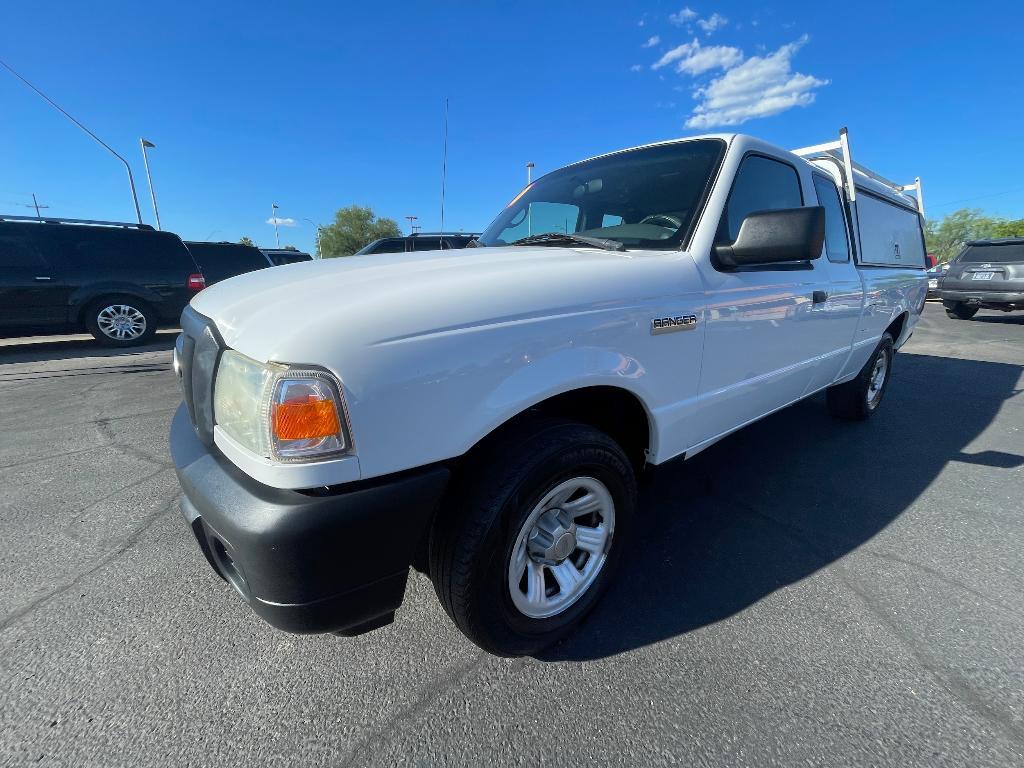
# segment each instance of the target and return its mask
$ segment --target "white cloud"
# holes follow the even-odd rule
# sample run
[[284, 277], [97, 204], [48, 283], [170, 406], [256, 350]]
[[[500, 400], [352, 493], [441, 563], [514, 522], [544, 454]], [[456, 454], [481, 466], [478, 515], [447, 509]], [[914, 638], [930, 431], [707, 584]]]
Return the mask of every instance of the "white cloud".
[[676, 26], [682, 26], [696, 18], [699, 14], [688, 7], [684, 7], [678, 12], [669, 15], [669, 21]]
[[288, 227], [292, 227], [296, 226], [296, 221], [292, 218], [272, 217], [266, 220], [266, 223], [272, 225], [276, 225]]
[[738, 125], [749, 120], [774, 115], [795, 107], [805, 107], [812, 103], [817, 95], [812, 91], [830, 82], [812, 76], [793, 72], [790, 62], [796, 53], [809, 39], [805, 34], [798, 41], [782, 46], [774, 52], [763, 56], [754, 56], [728, 70], [705, 87], [696, 89], [693, 95], [701, 101], [685, 124], [687, 128], [708, 128], [716, 126]]
[[655, 46], [660, 43], [660, 36], [655, 35], [649, 38], [642, 46], [644, 48], [650, 48]]
[[677, 72], [689, 74], [695, 76], [716, 69], [722, 69], [727, 70], [740, 64], [743, 60], [743, 55], [740, 49], [729, 46], [716, 46], [702, 47], [699, 41], [695, 39], [690, 43], [686, 43], [668, 51], [653, 65], [651, 69], [658, 69], [673, 63]]
[[633, 72], [638, 72], [643, 70], [643, 65], [639, 64], [635, 64], [630, 67], [630, 71]]
[[696, 23], [708, 35], [728, 24], [728, 19], [716, 12], [706, 19], [698, 19]]

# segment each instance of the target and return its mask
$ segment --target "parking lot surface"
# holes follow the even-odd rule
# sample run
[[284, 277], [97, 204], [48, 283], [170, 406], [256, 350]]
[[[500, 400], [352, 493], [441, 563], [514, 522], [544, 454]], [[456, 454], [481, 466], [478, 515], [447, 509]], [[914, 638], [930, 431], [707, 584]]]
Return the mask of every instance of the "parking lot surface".
[[263, 624], [208, 567], [177, 510], [177, 485], [166, 447], [167, 426], [180, 397], [170, 366], [171, 334], [140, 350], [108, 351], [77, 339], [41, 344], [6, 340], [0, 352], [0, 764], [128, 766], [167, 765], [784, 765], [1024, 765], [1024, 316], [984, 312], [971, 322], [947, 320], [940, 307], [929, 305], [914, 337], [900, 353], [882, 411], [870, 423], [834, 423], [819, 395], [747, 428], [687, 462], [659, 470], [643, 485], [641, 522], [620, 577], [579, 633], [541, 658], [509, 660], [487, 656], [465, 640], [443, 614], [427, 578], [414, 574], [395, 624], [358, 638], [288, 636]]

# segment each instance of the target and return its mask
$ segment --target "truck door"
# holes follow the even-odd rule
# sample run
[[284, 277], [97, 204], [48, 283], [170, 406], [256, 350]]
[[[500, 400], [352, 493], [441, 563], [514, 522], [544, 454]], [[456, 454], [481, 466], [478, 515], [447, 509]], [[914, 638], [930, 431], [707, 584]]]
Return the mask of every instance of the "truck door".
[[[750, 266], [727, 270], [717, 269], [712, 258], [702, 264], [707, 289], [706, 330], [699, 399], [694, 427], [702, 443], [799, 399], [812, 383], [818, 357], [830, 351], [833, 341], [818, 320], [825, 307], [831, 284], [824, 258], [808, 262]], [[795, 208], [806, 204], [800, 174], [787, 160], [749, 152], [740, 164], [718, 230], [718, 244], [734, 243], [744, 217], [756, 211]], [[807, 204], [816, 205], [812, 195], [807, 195]]]
[[807, 392], [812, 392], [831, 384], [838, 376], [852, 349], [863, 302], [863, 286], [851, 256], [850, 235], [845, 212], [836, 184], [830, 176], [822, 172], [814, 171], [812, 178], [817, 203], [826, 210], [825, 252], [821, 261], [829, 277], [830, 284], [826, 301], [810, 315], [814, 323], [815, 344], [826, 348], [826, 353], [817, 360]]

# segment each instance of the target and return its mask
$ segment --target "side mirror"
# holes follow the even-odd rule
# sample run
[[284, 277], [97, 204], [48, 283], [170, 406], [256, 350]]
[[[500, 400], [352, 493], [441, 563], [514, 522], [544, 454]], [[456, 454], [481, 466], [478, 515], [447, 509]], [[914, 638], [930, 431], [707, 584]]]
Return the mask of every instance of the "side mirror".
[[775, 210], [751, 213], [742, 222], [736, 241], [731, 245], [715, 246], [714, 252], [720, 264], [728, 269], [742, 266], [813, 260], [820, 257], [824, 243], [825, 227], [825, 212], [822, 206], [809, 206], [799, 208]]

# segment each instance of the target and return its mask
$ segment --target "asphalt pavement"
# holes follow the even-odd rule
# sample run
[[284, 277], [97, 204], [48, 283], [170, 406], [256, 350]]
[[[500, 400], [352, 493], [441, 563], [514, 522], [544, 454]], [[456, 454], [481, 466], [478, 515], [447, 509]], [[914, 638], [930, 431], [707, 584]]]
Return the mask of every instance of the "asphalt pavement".
[[428, 579], [414, 574], [395, 624], [358, 638], [286, 635], [260, 622], [207, 565], [177, 510], [177, 485], [166, 447], [167, 426], [180, 397], [170, 366], [171, 334], [140, 350], [110, 352], [77, 338], [42, 343], [5, 339], [0, 356], [0, 764], [89, 766], [494, 765], [775, 765], [1010, 766], [1024, 763], [1024, 314], [981, 313], [972, 321], [952, 321], [930, 304], [913, 338], [899, 355], [882, 410], [869, 423], [834, 423], [820, 395], [785, 410], [646, 480], [642, 493], [642, 520], [618, 580], [578, 634], [539, 658], [505, 660], [482, 653], [459, 634], [439, 607]]

